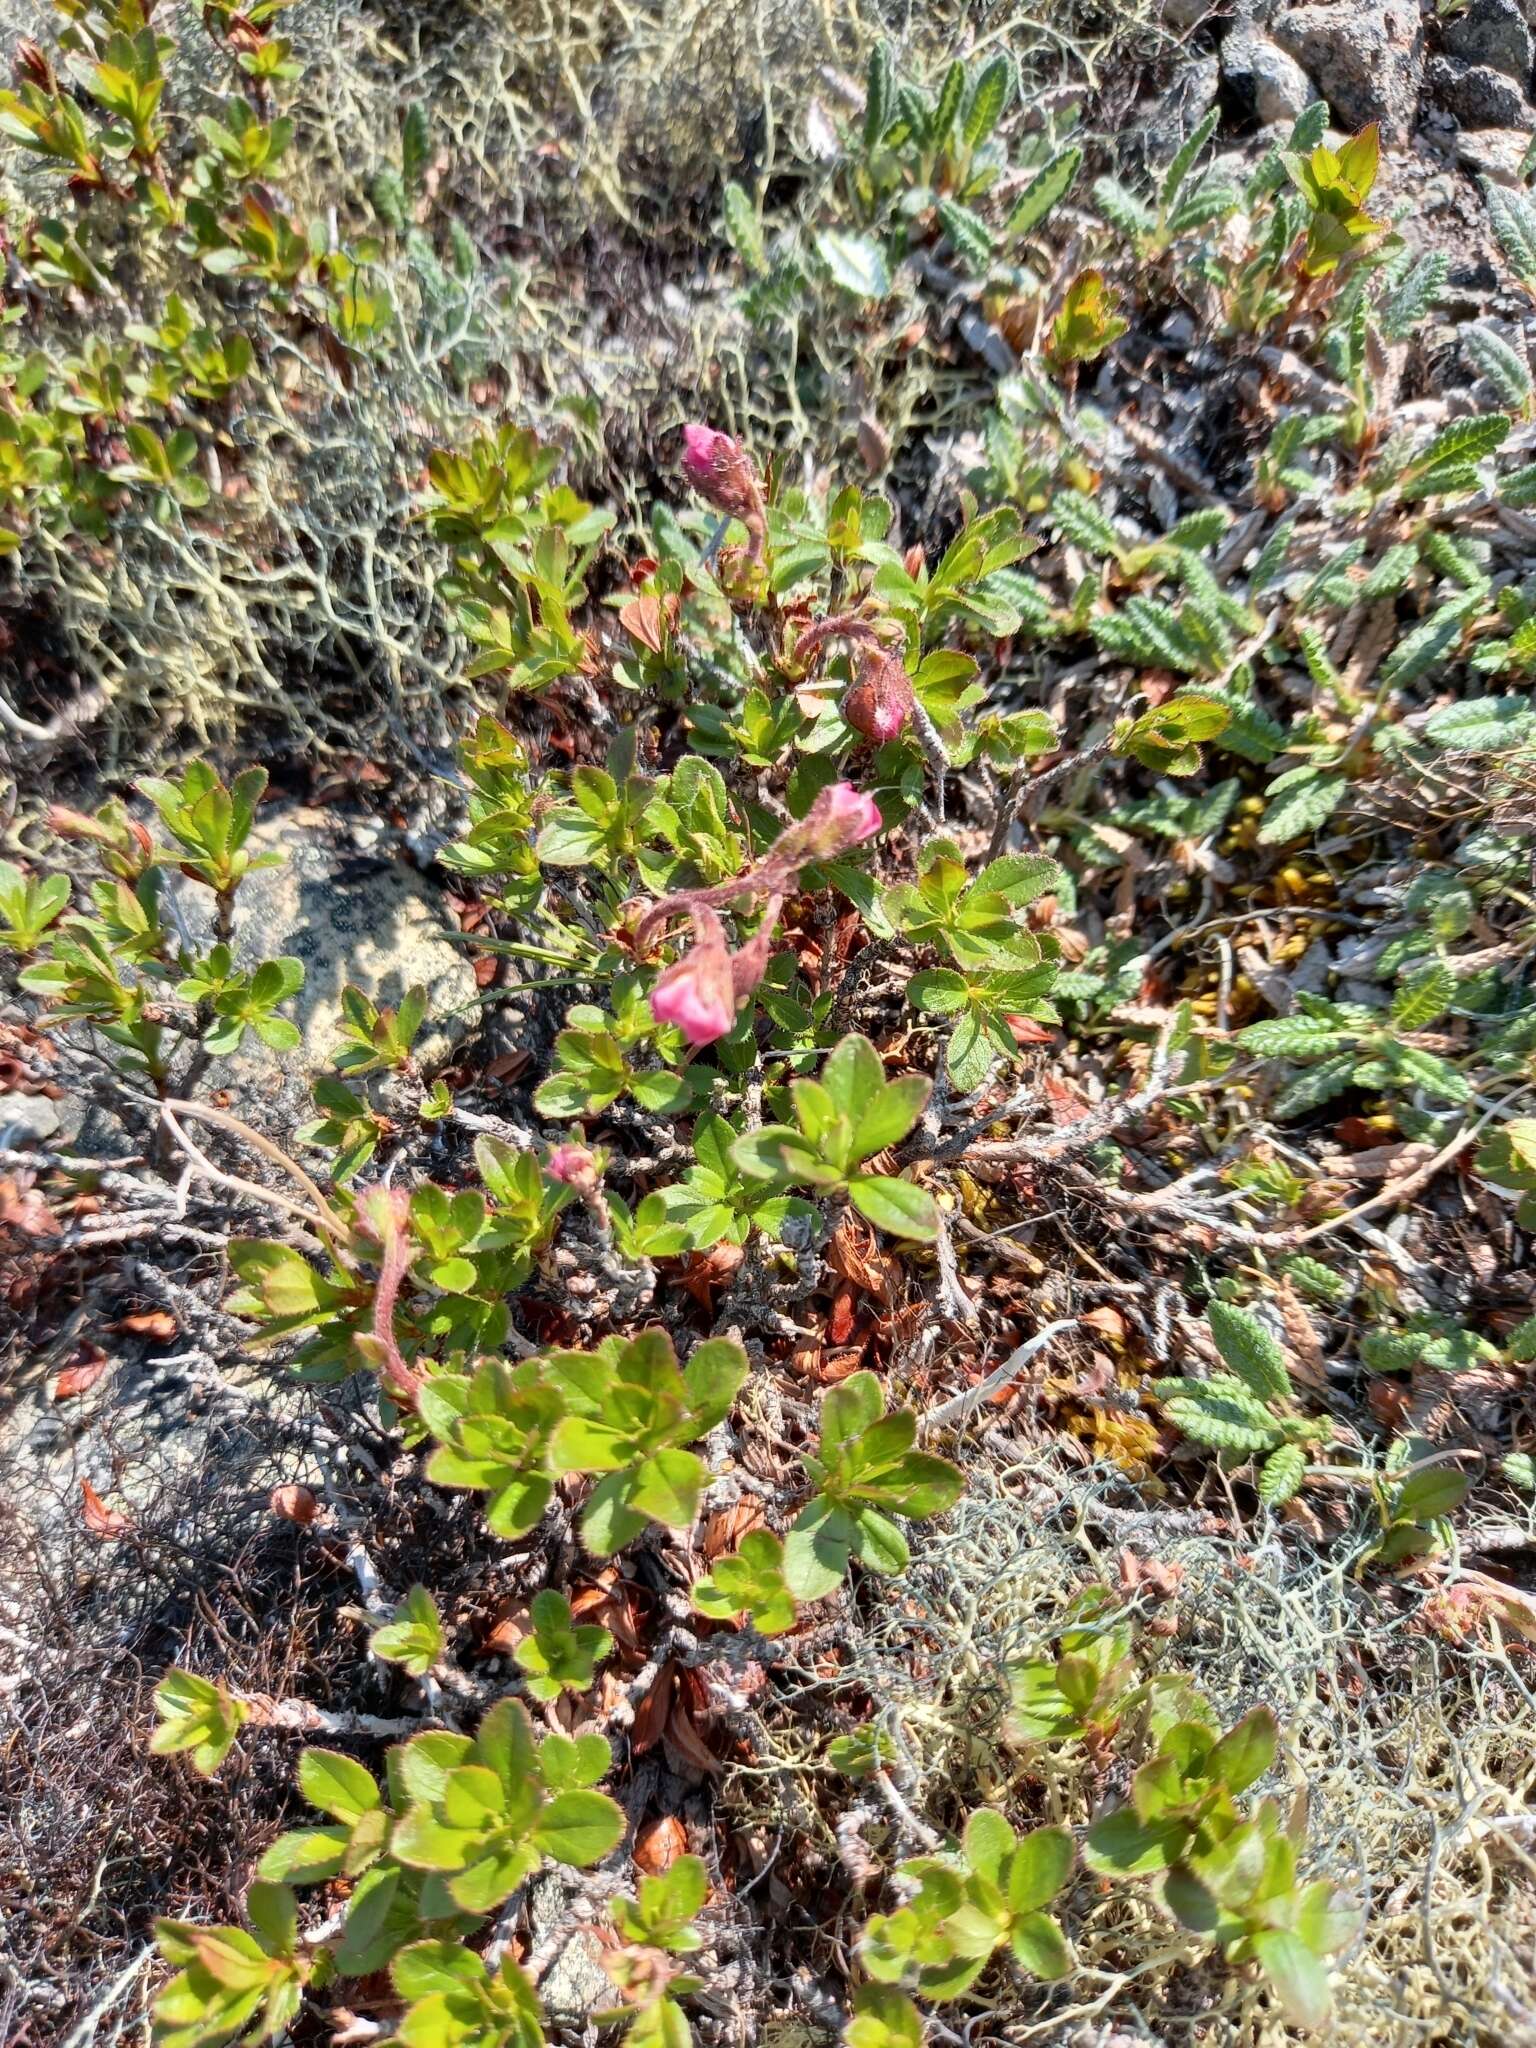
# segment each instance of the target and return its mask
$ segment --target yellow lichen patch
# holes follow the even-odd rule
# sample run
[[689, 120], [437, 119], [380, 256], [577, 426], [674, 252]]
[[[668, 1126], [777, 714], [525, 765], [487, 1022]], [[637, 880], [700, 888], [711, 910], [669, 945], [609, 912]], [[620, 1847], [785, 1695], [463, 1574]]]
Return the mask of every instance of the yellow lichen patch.
[[1090, 1444], [1096, 1458], [1113, 1464], [1132, 1478], [1143, 1479], [1150, 1475], [1150, 1462], [1158, 1448], [1159, 1432], [1156, 1425], [1144, 1415], [1093, 1408], [1066, 1416], [1064, 1426], [1069, 1434]]

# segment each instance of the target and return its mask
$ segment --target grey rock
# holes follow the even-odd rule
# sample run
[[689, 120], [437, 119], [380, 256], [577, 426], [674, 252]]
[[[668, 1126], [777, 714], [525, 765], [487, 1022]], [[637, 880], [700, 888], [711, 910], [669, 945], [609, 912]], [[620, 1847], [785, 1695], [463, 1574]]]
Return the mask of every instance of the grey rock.
[[1146, 103], [1140, 122], [1142, 152], [1149, 163], [1166, 165], [1217, 98], [1221, 72], [1215, 52], [1195, 54], [1180, 67], [1167, 91], [1150, 104]]
[[1488, 65], [1469, 64], [1451, 56], [1437, 56], [1430, 61], [1427, 76], [1428, 92], [1466, 129], [1508, 129], [1525, 125], [1528, 132], [1536, 113], [1520, 88], [1508, 75]]
[[[477, 987], [469, 957], [448, 935], [449, 925], [430, 885], [413, 869], [374, 852], [361, 852], [339, 839], [334, 813], [297, 807], [265, 814], [253, 832], [252, 845], [286, 852], [284, 865], [251, 874], [236, 897], [234, 949], [237, 962], [247, 967], [285, 954], [301, 959], [305, 984], [283, 1011], [300, 1027], [302, 1044], [290, 1053], [277, 1054], [248, 1035], [239, 1052], [218, 1063], [210, 1077], [244, 1099], [236, 1112], [298, 1113], [312, 1077], [328, 1068], [340, 1039], [341, 991], [351, 982], [382, 1006], [394, 1007], [416, 983], [428, 991], [427, 1019], [415, 1048], [418, 1064], [428, 1070], [441, 1063], [477, 1015]], [[208, 939], [210, 896], [190, 883], [178, 887], [179, 906], [195, 938]]]
[[30, 1144], [42, 1145], [57, 1136], [63, 1125], [58, 1104], [48, 1096], [16, 1093], [0, 1097], [0, 1146], [18, 1147]]
[[1223, 41], [1220, 54], [1221, 72], [1228, 89], [1246, 114], [1262, 124], [1293, 122], [1317, 96], [1308, 74], [1292, 56], [1260, 32], [1244, 24], [1234, 27]]
[[535, 1949], [544, 1949], [562, 1924], [571, 1928], [570, 1937], [560, 1945], [541, 1978], [539, 1987], [542, 2001], [550, 2013], [583, 2018], [616, 2002], [613, 1983], [601, 1966], [602, 1949], [592, 1930], [574, 1922], [571, 1893], [557, 1872], [550, 1872], [532, 1881], [529, 1890], [529, 1920]]
[[1457, 161], [1465, 169], [1499, 184], [1514, 187], [1521, 185], [1520, 167], [1532, 140], [1529, 129], [1490, 128], [1485, 130], [1464, 132], [1457, 140]]
[[1536, 56], [1531, 28], [1518, 0], [1469, 0], [1467, 7], [1446, 19], [1440, 32], [1444, 52], [1467, 63], [1491, 66], [1523, 84], [1529, 79]]
[[1327, 0], [1323, 3], [1290, 8], [1275, 17], [1270, 31], [1275, 42], [1303, 67], [1343, 128], [1354, 132], [1372, 122], [1379, 122], [1384, 143], [1404, 143], [1413, 127], [1424, 68], [1424, 38], [1417, 5], [1408, 0]]

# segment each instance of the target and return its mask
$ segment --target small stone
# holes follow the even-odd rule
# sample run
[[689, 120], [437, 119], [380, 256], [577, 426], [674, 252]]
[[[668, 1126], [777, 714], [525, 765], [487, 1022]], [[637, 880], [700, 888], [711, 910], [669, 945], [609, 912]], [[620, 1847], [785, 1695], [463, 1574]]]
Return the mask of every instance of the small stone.
[[1198, 328], [1192, 316], [1181, 310], [1169, 315], [1162, 326], [1162, 338], [1166, 346], [1181, 352], [1187, 351], [1198, 338]]
[[1430, 93], [1466, 129], [1510, 129], [1536, 122], [1536, 111], [1516, 84], [1505, 73], [1490, 66], [1466, 63], [1459, 59], [1442, 55], [1430, 60], [1426, 82]]
[[1275, 17], [1270, 31], [1275, 42], [1303, 67], [1343, 128], [1353, 133], [1373, 122], [1379, 122], [1384, 143], [1404, 143], [1412, 130], [1424, 68], [1424, 42], [1418, 7], [1407, 0], [1327, 0], [1323, 3], [1291, 8]]
[[1536, 53], [1531, 30], [1518, 0], [1468, 0], [1468, 5], [1443, 21], [1440, 38], [1445, 53], [1470, 64], [1490, 66], [1524, 84], [1530, 77]]
[[[353, 983], [381, 1007], [396, 1008], [409, 989], [419, 983], [427, 992], [427, 1018], [415, 1043], [415, 1058], [425, 1071], [440, 1064], [477, 1014], [477, 985], [466, 949], [453, 943], [436, 894], [422, 876], [403, 863], [340, 843], [336, 819], [324, 810], [296, 807], [266, 811], [251, 836], [254, 850], [286, 852], [283, 865], [251, 873], [235, 898], [234, 949], [236, 963], [246, 968], [288, 954], [304, 963], [305, 983], [282, 1011], [301, 1029], [302, 1043], [290, 1053], [276, 1054], [248, 1033], [238, 1052], [215, 1063], [209, 1080], [233, 1091], [237, 1114], [300, 1115], [310, 1079], [328, 1069], [340, 1044], [341, 990]], [[189, 883], [177, 884], [177, 901], [194, 937], [206, 944], [210, 937], [210, 893]]]
[[541, 1998], [549, 2011], [583, 2018], [614, 2003], [614, 1986], [601, 1964], [602, 1949], [592, 1929], [581, 1925], [571, 1913], [571, 1893], [558, 1872], [549, 1872], [531, 1882], [529, 1890], [529, 1919], [535, 1947], [543, 1947], [555, 1936], [557, 1927], [570, 1927], [569, 1938], [558, 1948], [540, 1982]]
[[1245, 24], [1233, 27], [1221, 45], [1220, 60], [1223, 79], [1241, 111], [1261, 124], [1292, 124], [1317, 96], [1311, 80], [1298, 62], [1268, 38]]
[[1464, 132], [1457, 138], [1457, 160], [1464, 169], [1501, 185], [1518, 187], [1522, 184], [1521, 167], [1532, 140], [1530, 131], [1516, 128], [1490, 128], [1479, 131]]
[[1195, 53], [1180, 67], [1167, 91], [1147, 106], [1141, 122], [1142, 146], [1149, 163], [1167, 164], [1216, 99], [1220, 81], [1220, 68], [1216, 53]]
[[30, 1144], [43, 1145], [58, 1135], [62, 1127], [61, 1114], [55, 1101], [44, 1095], [15, 1093], [0, 1097], [0, 1146], [15, 1148]]

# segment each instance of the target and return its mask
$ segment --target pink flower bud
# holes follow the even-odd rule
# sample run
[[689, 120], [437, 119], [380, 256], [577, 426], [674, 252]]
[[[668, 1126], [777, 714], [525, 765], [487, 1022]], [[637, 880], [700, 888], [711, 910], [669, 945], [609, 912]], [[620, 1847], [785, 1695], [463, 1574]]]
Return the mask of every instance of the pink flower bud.
[[704, 1046], [726, 1035], [735, 1024], [736, 998], [731, 955], [722, 937], [711, 936], [693, 947], [684, 957], [661, 973], [650, 995], [650, 1007], [657, 1022], [676, 1025], [693, 1046]]
[[746, 522], [751, 529], [760, 525], [762, 517], [762, 494], [753, 464], [742, 444], [730, 436], [695, 422], [683, 427], [684, 451], [681, 465], [690, 484], [712, 507]]
[[846, 782], [837, 782], [818, 794], [804, 823], [814, 834], [815, 858], [827, 859], [869, 838], [882, 829], [883, 819], [873, 798]]
[[911, 679], [902, 662], [881, 651], [866, 656], [857, 678], [842, 700], [842, 715], [851, 728], [880, 745], [897, 737], [910, 721], [914, 700]]
[[598, 1162], [594, 1154], [586, 1147], [573, 1143], [563, 1143], [552, 1149], [546, 1168], [549, 1177], [582, 1193], [589, 1192], [598, 1184]]

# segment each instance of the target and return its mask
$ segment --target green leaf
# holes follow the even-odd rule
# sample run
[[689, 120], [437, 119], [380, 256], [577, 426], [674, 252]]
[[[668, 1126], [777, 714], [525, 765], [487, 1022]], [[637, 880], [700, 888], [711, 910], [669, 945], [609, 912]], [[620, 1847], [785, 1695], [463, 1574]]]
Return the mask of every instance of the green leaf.
[[859, 1161], [897, 1144], [911, 1132], [927, 1103], [932, 1085], [923, 1075], [909, 1075], [882, 1085], [855, 1116], [852, 1143], [852, 1159]]
[[891, 278], [884, 254], [874, 239], [825, 228], [816, 236], [816, 246], [834, 282], [855, 296], [869, 300], [883, 300], [891, 295]]
[[974, 150], [991, 135], [1012, 99], [1015, 85], [1015, 64], [1008, 54], [998, 54], [984, 66], [972, 84], [965, 102], [961, 126], [962, 139], [967, 149]]
[[872, 151], [879, 143], [890, 123], [895, 97], [895, 80], [892, 54], [888, 44], [881, 42], [876, 44], [870, 55], [866, 77], [866, 97], [863, 139], [866, 151]]
[[857, 1530], [850, 1517], [820, 1501], [813, 1501], [798, 1519], [785, 1538], [783, 1572], [785, 1583], [797, 1600], [810, 1601], [823, 1598], [841, 1584], [846, 1574]]
[[1448, 1515], [1461, 1503], [1471, 1485], [1468, 1475], [1450, 1466], [1433, 1466], [1411, 1474], [1397, 1490], [1392, 1504], [1393, 1518], [1423, 1523]]
[[1278, 778], [1271, 786], [1271, 793], [1257, 837], [1265, 845], [1281, 843], [1312, 833], [1333, 814], [1350, 788], [1347, 776], [1319, 771], [1309, 766]]
[[1274, 1713], [1267, 1707], [1254, 1708], [1216, 1743], [1209, 1756], [1208, 1773], [1213, 1780], [1222, 1784], [1235, 1796], [1246, 1790], [1271, 1768], [1278, 1748], [1278, 1729]]
[[1213, 106], [1184, 142], [1172, 160], [1161, 191], [1160, 203], [1164, 214], [1171, 212], [1192, 167], [1215, 133], [1220, 119], [1220, 109]]
[[1261, 1502], [1272, 1508], [1280, 1506], [1295, 1496], [1305, 1479], [1307, 1464], [1306, 1454], [1298, 1444], [1284, 1444], [1271, 1453], [1265, 1461], [1258, 1478], [1257, 1489]]
[[1350, 1050], [1328, 1059], [1297, 1077], [1275, 1099], [1274, 1112], [1281, 1120], [1300, 1115], [1321, 1105], [1354, 1085], [1360, 1057]]
[[206, 1680], [173, 1666], [154, 1690], [154, 1703], [161, 1722], [150, 1738], [150, 1748], [155, 1755], [188, 1752], [194, 1769], [202, 1776], [211, 1776], [228, 1753], [250, 1711], [245, 1702], [235, 1699], [220, 1682]]
[[372, 1775], [361, 1763], [342, 1753], [322, 1748], [307, 1748], [301, 1753], [297, 1773], [299, 1788], [308, 1803], [318, 1810], [350, 1825], [380, 1804], [379, 1790]]
[[1106, 1876], [1123, 1877], [1145, 1875], [1167, 1869], [1181, 1848], [1186, 1832], [1179, 1822], [1142, 1822], [1132, 1807], [1126, 1805], [1090, 1826], [1083, 1847], [1083, 1861], [1089, 1869]]
[[848, 1182], [848, 1195], [855, 1208], [868, 1220], [892, 1235], [926, 1243], [935, 1241], [938, 1230], [937, 1205], [930, 1194], [907, 1181], [885, 1176], [858, 1175]]
[[1298, 1015], [1266, 1020], [1246, 1027], [1237, 1033], [1236, 1043], [1244, 1050], [1267, 1056], [1298, 1058], [1320, 1057], [1340, 1051], [1350, 1043], [1349, 1035], [1330, 1026], [1318, 1019]]
[[550, 1800], [540, 1817], [536, 1835], [539, 1848], [556, 1861], [584, 1868], [602, 1860], [617, 1844], [624, 1834], [626, 1824], [623, 1811], [613, 1799], [592, 1790], [562, 1791]]
[[724, 220], [727, 236], [744, 265], [754, 276], [766, 276], [769, 267], [762, 227], [754, 204], [740, 183], [727, 182], [722, 196]]
[[1007, 1901], [1017, 1914], [1031, 1913], [1055, 1897], [1065, 1883], [1074, 1861], [1075, 1851], [1072, 1835], [1062, 1827], [1037, 1828], [1021, 1838], [1010, 1860], [1007, 1877]]
[[407, 189], [414, 192], [419, 186], [427, 166], [430, 152], [430, 130], [427, 110], [423, 102], [413, 101], [406, 109], [402, 123], [402, 174]]
[[1395, 1026], [1405, 1032], [1421, 1031], [1436, 1021], [1453, 1001], [1457, 987], [1457, 978], [1453, 970], [1442, 963], [1437, 963], [1412, 977], [1399, 988], [1392, 1005], [1392, 1019]]
[[1026, 236], [1042, 223], [1075, 181], [1083, 160], [1082, 145], [1072, 145], [1055, 156], [1039, 171], [1025, 188], [1009, 217], [1004, 230], [1005, 236], [1012, 238]]
[[424, 1585], [416, 1584], [410, 1588], [391, 1622], [375, 1630], [370, 1640], [370, 1650], [382, 1660], [400, 1664], [411, 1676], [424, 1678], [442, 1658], [444, 1643], [442, 1625], [434, 1600]]
[[309, 1884], [323, 1882], [341, 1874], [347, 1857], [349, 1830], [344, 1824], [288, 1831], [272, 1843], [258, 1864], [258, 1874], [264, 1881]]
[[766, 1126], [736, 1139], [731, 1149], [732, 1160], [738, 1171], [747, 1178], [763, 1181], [811, 1182], [814, 1186], [825, 1178], [817, 1152], [795, 1128], [784, 1126]]
[[1051, 1917], [1042, 1912], [1035, 1912], [1015, 1921], [1009, 1931], [1009, 1943], [1015, 1958], [1024, 1969], [1047, 1982], [1059, 1981], [1070, 1973], [1072, 1966], [1071, 1952], [1060, 1928]]
[[1249, 1312], [1216, 1299], [1209, 1304], [1208, 1323], [1222, 1359], [1255, 1395], [1267, 1402], [1290, 1400], [1292, 1388], [1284, 1351], [1268, 1330]]
[[992, 237], [984, 221], [969, 208], [952, 199], [940, 200], [937, 210], [939, 218], [951, 245], [973, 271], [984, 272], [990, 263], [993, 252]]
[[910, 1998], [893, 1986], [873, 1983], [860, 1986], [854, 1994], [852, 2016], [844, 2029], [843, 2040], [846, 2048], [923, 2048], [924, 2030], [922, 2015]]
[[1264, 1929], [1253, 1936], [1253, 1951], [1275, 1989], [1288, 2017], [1295, 2025], [1311, 2029], [1321, 2027], [1327, 2020], [1332, 2000], [1326, 1967], [1296, 1934], [1280, 1929]]
[[1154, 1382], [1154, 1391], [1169, 1419], [1184, 1433], [1196, 1441], [1216, 1448], [1255, 1452], [1274, 1448], [1281, 1431], [1264, 1406], [1236, 1377], [1199, 1382], [1184, 1380]]
[[1536, 714], [1529, 696], [1511, 695], [1457, 702], [1432, 714], [1425, 724], [1425, 733], [1434, 744], [1453, 752], [1479, 753], [1500, 752], [1522, 746], [1536, 731]]

